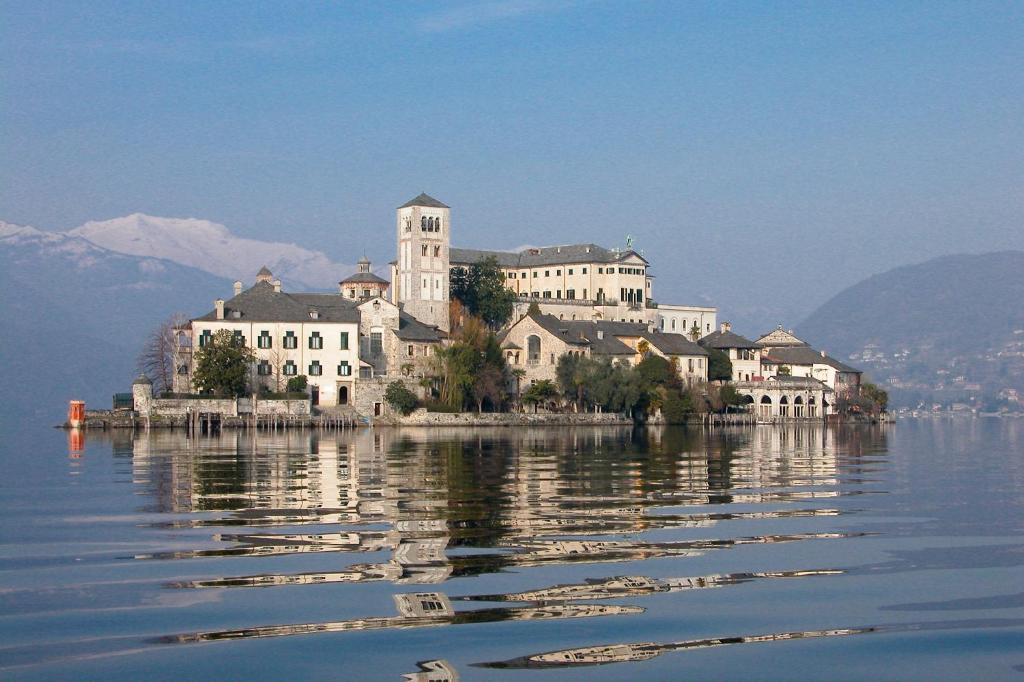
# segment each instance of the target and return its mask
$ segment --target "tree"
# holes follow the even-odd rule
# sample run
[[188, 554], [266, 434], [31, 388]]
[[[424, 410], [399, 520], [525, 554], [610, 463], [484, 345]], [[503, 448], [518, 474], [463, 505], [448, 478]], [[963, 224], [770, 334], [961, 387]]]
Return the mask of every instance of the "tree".
[[531, 301], [527, 309], [527, 316], [532, 316], [530, 317], [538, 316], [542, 314], [539, 304], [535, 301]]
[[678, 377], [678, 372], [670, 361], [660, 356], [654, 355], [649, 355], [636, 366], [636, 369], [640, 374], [645, 383], [651, 386], [664, 386], [670, 383], [674, 377]]
[[701, 330], [698, 324], [695, 321], [693, 325], [689, 331], [689, 335], [692, 341], [695, 343], [701, 338]]
[[727, 412], [730, 407], [739, 407], [745, 403], [745, 397], [731, 384], [727, 383], [720, 388], [719, 398]]
[[403, 382], [396, 381], [389, 384], [385, 392], [385, 401], [394, 409], [398, 411], [403, 415], [408, 415], [416, 408], [418, 401], [414, 393], [407, 388]]
[[290, 393], [294, 392], [296, 393], [301, 392], [305, 392], [308, 386], [308, 378], [304, 375], [297, 375], [288, 379], [286, 386], [286, 390]]
[[222, 329], [214, 333], [205, 346], [195, 352], [195, 368], [193, 374], [193, 384], [198, 390], [212, 393], [219, 396], [241, 396], [247, 392], [250, 367], [256, 358], [253, 350], [237, 342], [231, 330]]
[[492, 329], [500, 329], [511, 317], [516, 297], [515, 293], [506, 287], [504, 275], [496, 258], [492, 256], [473, 264], [468, 268], [460, 267], [452, 268], [450, 275], [451, 297], [460, 301], [469, 313], [480, 318]]
[[505, 379], [502, 370], [493, 364], [487, 363], [479, 370], [471, 389], [471, 393], [477, 404], [477, 413], [482, 412], [484, 400], [489, 401], [494, 409], [500, 407], [504, 393]]
[[523, 402], [534, 406], [536, 412], [538, 403], [545, 403], [557, 396], [558, 392], [556, 387], [550, 380], [542, 379], [531, 385], [523, 395]]
[[727, 353], [721, 350], [712, 348], [706, 348], [709, 355], [708, 362], [708, 381], [729, 381], [732, 377], [732, 365]]
[[887, 391], [872, 383], [868, 382], [863, 382], [860, 388], [861, 397], [867, 405], [864, 406], [873, 412], [886, 412], [889, 398]]
[[145, 340], [137, 358], [137, 368], [139, 372], [146, 375], [153, 383], [153, 388], [156, 395], [173, 390], [174, 377], [177, 370], [178, 336], [175, 331], [187, 325], [188, 319], [181, 313], [175, 313], [157, 326]]

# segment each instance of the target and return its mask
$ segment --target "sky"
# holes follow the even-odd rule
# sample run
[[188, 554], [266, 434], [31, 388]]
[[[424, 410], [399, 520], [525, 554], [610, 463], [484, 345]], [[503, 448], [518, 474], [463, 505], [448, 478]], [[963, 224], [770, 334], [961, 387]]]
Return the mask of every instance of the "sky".
[[618, 2], [610, 0], [505, 0], [440, 3], [70, 2], [0, 2], [0, 219], [49, 230], [135, 213], [214, 220], [245, 237], [294, 242], [350, 264], [364, 252], [379, 265], [394, 258], [394, 207], [424, 191], [452, 206], [454, 245], [496, 249], [590, 241], [609, 246], [624, 245], [627, 233], [652, 263], [657, 301], [717, 304], [751, 336], [775, 321], [792, 326], [833, 294], [871, 274], [948, 253], [1024, 249], [1024, 4], [1017, 2]]

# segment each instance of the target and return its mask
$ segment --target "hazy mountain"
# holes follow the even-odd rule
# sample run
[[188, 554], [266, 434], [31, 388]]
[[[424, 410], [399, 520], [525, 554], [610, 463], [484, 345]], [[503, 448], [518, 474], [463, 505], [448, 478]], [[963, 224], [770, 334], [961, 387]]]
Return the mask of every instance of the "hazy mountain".
[[67, 399], [82, 398], [91, 406], [109, 407], [112, 393], [128, 390], [135, 373], [135, 359], [144, 336], [160, 322], [179, 310], [193, 316], [210, 311], [214, 297], [231, 295], [231, 281], [166, 260], [118, 254], [72, 234], [48, 232], [0, 222], [0, 314], [5, 323], [0, 327], [0, 355], [5, 361], [5, 376], [0, 385], [0, 403], [5, 406], [0, 416], [12, 428], [25, 418], [58, 424], [66, 413]]
[[249, 281], [264, 264], [291, 289], [335, 289], [339, 280], [355, 270], [355, 266], [333, 262], [322, 252], [305, 249], [294, 244], [261, 241], [234, 236], [224, 225], [204, 220], [164, 218], [137, 213], [125, 217], [97, 222], [89, 222], [68, 232], [70, 236], [82, 238], [111, 251], [130, 255], [158, 258], [193, 267], [230, 280]]
[[937, 258], [920, 264], [902, 267], [868, 278], [833, 297], [798, 326], [797, 333], [837, 356], [865, 368], [880, 381], [892, 380], [897, 390], [917, 394], [948, 393], [952, 400], [967, 401], [991, 397], [1007, 387], [1024, 392], [1024, 252], [1009, 251], [977, 255], [960, 255]]

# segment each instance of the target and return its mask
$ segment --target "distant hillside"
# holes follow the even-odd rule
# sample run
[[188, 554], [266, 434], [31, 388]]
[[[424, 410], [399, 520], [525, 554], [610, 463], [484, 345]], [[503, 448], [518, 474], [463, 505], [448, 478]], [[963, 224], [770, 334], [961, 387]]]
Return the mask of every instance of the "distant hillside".
[[1010, 251], [985, 254], [949, 256], [895, 269], [867, 279], [841, 292], [816, 310], [797, 329], [798, 334], [840, 358], [865, 367], [877, 379], [914, 394], [948, 392], [951, 400], [976, 401], [1010, 387], [1024, 392], [1024, 310], [1024, 252]]
[[47, 424], [62, 422], [68, 398], [82, 398], [94, 406], [109, 407], [112, 392], [129, 390], [141, 341], [154, 326], [178, 311], [193, 315], [208, 312], [216, 295], [231, 296], [231, 281], [165, 260], [114, 253], [78, 237], [0, 222], [0, 313], [4, 322], [0, 327], [0, 355], [5, 361], [4, 381], [0, 381], [0, 418], [6, 426], [15, 427], [23, 419], [36, 419]]

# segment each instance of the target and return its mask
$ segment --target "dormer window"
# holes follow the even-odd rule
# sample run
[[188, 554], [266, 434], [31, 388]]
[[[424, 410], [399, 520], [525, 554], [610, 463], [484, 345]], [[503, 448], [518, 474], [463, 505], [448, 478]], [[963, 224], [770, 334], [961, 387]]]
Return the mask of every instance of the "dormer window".
[[316, 320], [314, 319], [319, 319], [320, 316], [318, 311], [316, 310], [310, 310], [309, 313], [310, 318]]
[[235, 319], [240, 319], [241, 317], [241, 311], [236, 310], [232, 310], [234, 311], [231, 311], [231, 317]]

